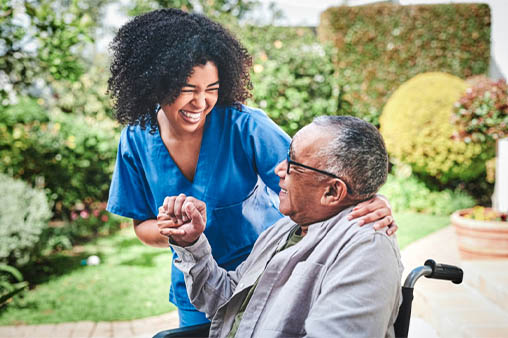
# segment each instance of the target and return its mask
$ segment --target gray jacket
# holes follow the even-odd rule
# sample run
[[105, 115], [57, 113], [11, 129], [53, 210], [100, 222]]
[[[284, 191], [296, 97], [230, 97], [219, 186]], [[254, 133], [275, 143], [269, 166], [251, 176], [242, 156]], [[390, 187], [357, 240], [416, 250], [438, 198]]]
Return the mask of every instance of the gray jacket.
[[179, 258], [175, 262], [176, 267], [183, 271], [190, 300], [201, 311], [205, 312], [212, 321], [210, 337], [227, 337], [236, 315], [247, 292], [261, 274], [259, 282], [242, 318], [236, 337], [361, 337], [394, 337], [393, 324], [396, 318], [401, 300], [400, 282], [403, 269], [395, 237], [386, 235], [384, 230], [375, 231], [370, 223], [361, 227], [346, 218], [350, 211], [350, 207], [330, 219], [310, 225], [307, 235], [297, 244], [272, 256], [276, 249], [285, 244], [288, 234], [295, 224], [287, 217], [280, 220], [261, 234], [248, 258], [234, 271], [227, 271], [219, 267], [212, 257], [211, 249], [206, 238], [203, 234], [194, 245], [185, 248], [173, 246]]

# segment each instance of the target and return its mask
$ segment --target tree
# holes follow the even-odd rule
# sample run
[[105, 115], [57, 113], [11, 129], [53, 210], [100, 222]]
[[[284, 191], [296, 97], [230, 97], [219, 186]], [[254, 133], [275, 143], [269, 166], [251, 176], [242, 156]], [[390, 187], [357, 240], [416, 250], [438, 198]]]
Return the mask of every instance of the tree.
[[17, 95], [41, 96], [48, 91], [51, 82], [63, 80], [76, 81], [83, 72], [85, 68], [82, 55], [87, 45], [93, 42], [93, 32], [99, 20], [101, 7], [109, 0], [93, 0], [84, 2], [76, 0], [20, 0], [3, 0], [0, 6], [0, 104], [6, 106], [16, 101]]
[[259, 0], [136, 0], [133, 7], [128, 8], [128, 14], [132, 16], [144, 13], [148, 11], [163, 8], [179, 8], [183, 10], [199, 12], [204, 14], [211, 18], [217, 19], [226, 16], [240, 19], [244, 18], [246, 14], [254, 9], [260, 4]]

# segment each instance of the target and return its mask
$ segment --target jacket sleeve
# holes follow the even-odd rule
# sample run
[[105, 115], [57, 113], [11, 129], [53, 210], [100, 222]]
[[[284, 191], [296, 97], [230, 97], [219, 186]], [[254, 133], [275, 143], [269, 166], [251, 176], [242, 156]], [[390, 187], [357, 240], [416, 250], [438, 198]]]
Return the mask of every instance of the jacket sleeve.
[[398, 251], [393, 246], [390, 239], [384, 234], [376, 232], [347, 245], [340, 253], [326, 273], [322, 283], [321, 292], [310, 311], [310, 314], [305, 323], [306, 337], [377, 337], [394, 336], [393, 323], [397, 314], [401, 299], [400, 283], [402, 268], [400, 263]]
[[175, 266], [183, 272], [187, 291], [191, 303], [199, 310], [206, 313], [209, 318], [214, 315], [221, 305], [228, 301], [233, 294], [238, 283], [244, 271], [245, 262], [241, 263], [235, 271], [227, 271], [219, 266], [213, 258], [211, 252], [211, 247], [205, 235], [201, 235], [196, 243], [187, 247], [180, 247], [176, 245], [171, 245], [179, 257], [174, 262]]

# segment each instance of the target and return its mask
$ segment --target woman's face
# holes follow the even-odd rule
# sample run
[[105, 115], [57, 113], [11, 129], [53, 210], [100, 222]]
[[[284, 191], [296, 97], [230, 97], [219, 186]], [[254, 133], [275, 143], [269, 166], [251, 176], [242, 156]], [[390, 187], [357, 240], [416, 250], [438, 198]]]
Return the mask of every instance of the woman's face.
[[187, 79], [187, 83], [183, 87], [179, 95], [173, 103], [164, 105], [163, 104], [162, 108], [170, 124], [170, 128], [174, 129], [177, 133], [192, 133], [202, 129], [205, 123], [206, 117], [210, 112], [218, 100], [219, 82], [218, 70], [213, 62], [208, 61], [205, 65], [199, 65], [193, 68], [191, 76]]

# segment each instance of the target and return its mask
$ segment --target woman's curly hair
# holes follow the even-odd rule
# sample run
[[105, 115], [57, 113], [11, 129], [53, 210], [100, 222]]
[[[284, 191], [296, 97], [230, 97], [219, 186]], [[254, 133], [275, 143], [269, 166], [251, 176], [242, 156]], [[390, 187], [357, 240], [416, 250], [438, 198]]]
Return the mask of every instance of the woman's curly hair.
[[252, 87], [249, 71], [252, 64], [251, 56], [238, 40], [225, 28], [202, 15], [189, 13], [176, 9], [161, 9], [138, 16], [120, 28], [110, 46], [112, 51], [111, 76], [108, 81], [108, 92], [112, 98], [117, 120], [123, 124], [135, 125], [139, 124], [144, 128], [148, 124], [154, 132], [157, 127], [157, 106], [172, 103], [177, 98], [195, 66], [205, 64], [209, 60], [218, 67], [220, 85], [217, 104], [238, 106], [249, 98]]

